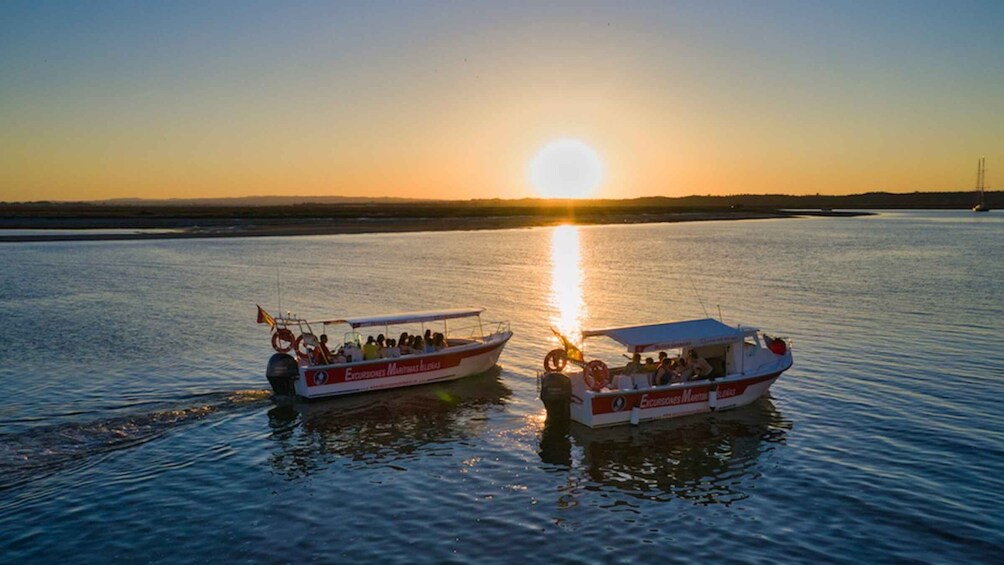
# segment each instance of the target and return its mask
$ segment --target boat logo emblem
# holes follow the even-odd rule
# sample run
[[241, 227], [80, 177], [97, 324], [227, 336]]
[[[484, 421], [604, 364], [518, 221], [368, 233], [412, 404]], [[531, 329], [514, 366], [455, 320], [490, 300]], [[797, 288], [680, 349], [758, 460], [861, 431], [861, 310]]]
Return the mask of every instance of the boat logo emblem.
[[614, 411], [621, 411], [625, 406], [626, 402], [626, 398], [623, 396], [618, 396], [613, 400], [612, 407]]
[[324, 384], [327, 380], [328, 376], [325, 371], [319, 371], [314, 374], [314, 385], [320, 385]]

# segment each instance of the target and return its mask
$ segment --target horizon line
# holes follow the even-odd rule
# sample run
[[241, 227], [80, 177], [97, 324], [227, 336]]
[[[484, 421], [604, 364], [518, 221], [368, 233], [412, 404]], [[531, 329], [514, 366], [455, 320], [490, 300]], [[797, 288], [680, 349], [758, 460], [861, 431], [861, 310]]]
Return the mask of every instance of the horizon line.
[[[257, 200], [280, 200], [307, 203], [318, 200], [336, 200], [353, 201], [357, 203], [383, 201], [407, 203], [472, 203], [497, 201], [504, 202], [561, 202], [565, 203], [584, 202], [626, 202], [648, 200], [681, 200], [698, 198], [711, 199], [722, 199], [746, 197], [821, 198], [848, 198], [875, 195], [956, 194], [971, 193], [972, 189], [955, 190], [917, 190], [905, 192], [883, 191], [871, 191], [847, 194], [838, 194], [738, 193], [722, 195], [704, 194], [693, 194], [682, 196], [651, 195], [628, 198], [554, 198], [536, 197], [504, 198], [500, 197], [488, 198], [416, 198], [392, 196], [303, 195], [254, 195], [156, 198], [136, 197], [123, 197], [88, 200], [59, 200], [53, 199], [0, 201], [2, 205], [33, 204], [125, 204], [187, 203], [191, 202]], [[985, 190], [985, 192], [1003, 192], [1000, 190]]]

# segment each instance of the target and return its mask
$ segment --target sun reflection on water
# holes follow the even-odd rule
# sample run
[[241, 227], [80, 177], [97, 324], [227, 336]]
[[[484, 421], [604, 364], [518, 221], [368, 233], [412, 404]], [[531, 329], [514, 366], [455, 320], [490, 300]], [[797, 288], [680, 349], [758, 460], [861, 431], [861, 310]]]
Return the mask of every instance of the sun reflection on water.
[[551, 249], [552, 280], [550, 301], [553, 309], [550, 321], [552, 326], [575, 343], [581, 343], [582, 324], [587, 314], [583, 293], [584, 274], [581, 265], [580, 239], [578, 227], [570, 225], [560, 225], [552, 231]]

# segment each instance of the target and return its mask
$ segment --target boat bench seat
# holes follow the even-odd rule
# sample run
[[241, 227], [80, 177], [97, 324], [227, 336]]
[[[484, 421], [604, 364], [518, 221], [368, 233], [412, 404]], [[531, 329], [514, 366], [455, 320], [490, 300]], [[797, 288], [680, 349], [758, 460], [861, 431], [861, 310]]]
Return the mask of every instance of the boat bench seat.
[[612, 390], [631, 390], [651, 388], [650, 379], [651, 374], [647, 373], [638, 373], [636, 374], [625, 374], [617, 375], [612, 381], [609, 387]]

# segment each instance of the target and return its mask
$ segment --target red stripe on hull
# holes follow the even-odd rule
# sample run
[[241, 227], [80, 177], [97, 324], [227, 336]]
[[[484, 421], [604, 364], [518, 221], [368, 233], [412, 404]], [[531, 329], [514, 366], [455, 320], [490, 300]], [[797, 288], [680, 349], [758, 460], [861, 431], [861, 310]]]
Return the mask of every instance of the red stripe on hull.
[[708, 403], [708, 393], [712, 387], [717, 386], [717, 397], [720, 401], [725, 399], [742, 395], [748, 387], [778, 377], [780, 372], [740, 381], [717, 384], [712, 383], [680, 389], [662, 390], [649, 389], [632, 391], [627, 393], [598, 396], [592, 399], [592, 412], [593, 416], [625, 411], [637, 406], [641, 409], [683, 405], [694, 403]]
[[446, 352], [441, 355], [424, 355], [415, 357], [407, 356], [370, 362], [358, 365], [311, 368], [303, 370], [305, 381], [308, 387], [354, 382], [398, 376], [407, 377], [429, 372], [458, 367], [464, 359], [481, 355], [505, 344], [490, 344], [470, 350], [457, 352]]

